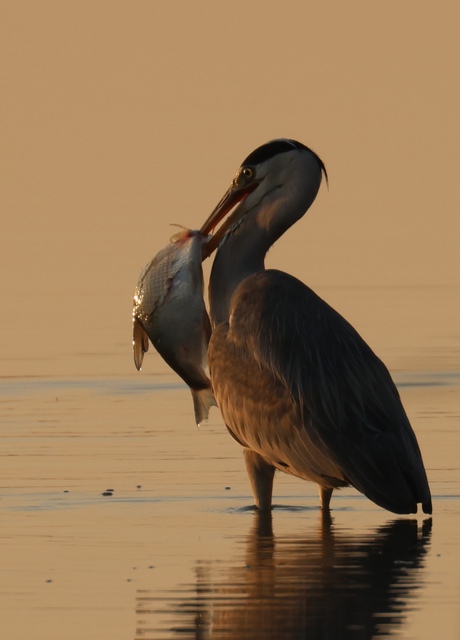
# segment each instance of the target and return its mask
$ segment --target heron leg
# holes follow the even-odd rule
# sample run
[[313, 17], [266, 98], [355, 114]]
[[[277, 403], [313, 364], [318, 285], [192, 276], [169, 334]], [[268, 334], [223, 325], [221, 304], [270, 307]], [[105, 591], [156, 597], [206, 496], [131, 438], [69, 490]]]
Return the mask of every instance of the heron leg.
[[333, 491], [333, 489], [318, 485], [319, 491], [320, 500], [321, 504], [321, 508], [325, 511], [329, 511], [330, 506], [329, 508], [331, 498]]
[[247, 470], [254, 496], [256, 505], [259, 510], [271, 510], [272, 498], [273, 483], [275, 468], [271, 465], [261, 456], [257, 453], [248, 449], [244, 449], [244, 456]]

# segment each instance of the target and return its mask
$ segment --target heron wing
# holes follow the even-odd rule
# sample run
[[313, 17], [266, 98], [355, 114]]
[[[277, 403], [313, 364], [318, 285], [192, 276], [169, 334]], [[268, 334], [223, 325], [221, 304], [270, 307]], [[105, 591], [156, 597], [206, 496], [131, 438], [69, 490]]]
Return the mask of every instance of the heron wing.
[[228, 324], [224, 323], [216, 328], [212, 335], [208, 355], [208, 361], [214, 392], [229, 432], [239, 444], [260, 454], [274, 466], [297, 476], [315, 481], [333, 487], [347, 484], [341, 473], [340, 468], [323, 453], [311, 440], [299, 420], [298, 408], [287, 391], [285, 385], [272, 375], [269, 369], [261, 366], [247, 350], [242, 350], [234, 341], [228, 329]]
[[[423, 502], [425, 510], [431, 511], [430, 494], [419, 447], [389, 372], [349, 323], [299, 280], [281, 272], [270, 270], [258, 273], [246, 279], [238, 288], [232, 300], [230, 320], [226, 340], [238, 354], [242, 368], [253, 362], [253, 373], [263, 384], [258, 402], [253, 398], [253, 404], [258, 406], [260, 424], [253, 425], [252, 429], [266, 431], [265, 439], [278, 440], [282, 446], [285, 458], [291, 458], [295, 446], [296, 464], [302, 463], [309, 471], [316, 462], [315, 473], [320, 469], [325, 485], [330, 477], [330, 485], [350, 483], [376, 503], [390, 510], [403, 513], [416, 511], [416, 502]], [[273, 393], [276, 386], [279, 412], [273, 417], [263, 406], [269, 393]], [[223, 402], [217, 392], [219, 406]], [[278, 421], [281, 414], [285, 416], [284, 420]], [[268, 418], [262, 425], [264, 415]]]

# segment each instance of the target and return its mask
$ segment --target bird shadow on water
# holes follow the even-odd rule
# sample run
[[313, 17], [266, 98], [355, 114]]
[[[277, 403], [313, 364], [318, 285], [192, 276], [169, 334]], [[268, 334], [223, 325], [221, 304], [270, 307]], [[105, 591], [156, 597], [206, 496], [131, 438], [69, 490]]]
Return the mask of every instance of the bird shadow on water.
[[[168, 613], [170, 636], [199, 640], [241, 638], [256, 640], [301, 640], [367, 640], [391, 636], [399, 631], [416, 592], [422, 583], [424, 560], [430, 544], [432, 520], [427, 518], [420, 527], [416, 520], [398, 519], [365, 533], [357, 534], [336, 530], [330, 515], [320, 516], [318, 525], [305, 536], [277, 536], [273, 534], [271, 513], [263, 516], [255, 514], [252, 528], [244, 540], [242, 553], [230, 561], [197, 560], [195, 567], [196, 582], [176, 592], [174, 598], [163, 604]], [[159, 600], [145, 591], [137, 596], [137, 615], [144, 620], [149, 613], [154, 614]], [[147, 638], [140, 622], [137, 638]]]

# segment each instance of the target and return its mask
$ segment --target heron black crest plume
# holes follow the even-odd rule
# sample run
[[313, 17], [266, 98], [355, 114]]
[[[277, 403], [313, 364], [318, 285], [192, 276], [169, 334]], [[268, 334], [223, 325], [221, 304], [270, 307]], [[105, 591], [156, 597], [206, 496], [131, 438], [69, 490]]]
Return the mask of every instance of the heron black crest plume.
[[241, 166], [248, 165], [257, 165], [276, 155], [297, 149], [302, 149], [309, 152], [315, 156], [328, 184], [328, 176], [326, 168], [322, 160], [314, 151], [302, 144], [294, 140], [288, 139], [276, 139], [259, 147], [249, 154], [243, 162]]

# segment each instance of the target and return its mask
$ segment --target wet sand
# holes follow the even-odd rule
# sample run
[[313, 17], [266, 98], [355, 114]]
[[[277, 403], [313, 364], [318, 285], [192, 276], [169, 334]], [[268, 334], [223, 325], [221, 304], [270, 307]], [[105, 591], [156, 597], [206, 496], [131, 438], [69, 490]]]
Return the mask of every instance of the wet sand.
[[[439, 635], [448, 640], [460, 638], [460, 541], [458, 534], [460, 503], [459, 426], [460, 376], [448, 356], [459, 352], [454, 332], [426, 337], [421, 329], [407, 338], [408, 348], [402, 349], [396, 330], [379, 336], [390, 345], [379, 352], [391, 367], [423, 452], [434, 499], [434, 516], [398, 517], [384, 511], [350, 488], [333, 495], [331, 522], [322, 522], [315, 486], [279, 473], [276, 479], [272, 522], [261, 521], [250, 508], [252, 501], [240, 449], [225, 432], [218, 410], [213, 410], [209, 423], [198, 430], [194, 424], [191, 398], [188, 391], [154, 354], [142, 374], [133, 371], [128, 344], [121, 353], [75, 358], [76, 371], [83, 365], [94, 374], [5, 376], [0, 379], [0, 417], [2, 422], [0, 555], [2, 568], [0, 581], [2, 630], [8, 639], [145, 638], [375, 638], [387, 635], [428, 640]], [[337, 303], [360, 298], [357, 291], [332, 294]], [[422, 304], [419, 291], [407, 308]], [[119, 363], [120, 375], [103, 373]], [[408, 330], [404, 322], [398, 322], [402, 334]]]

